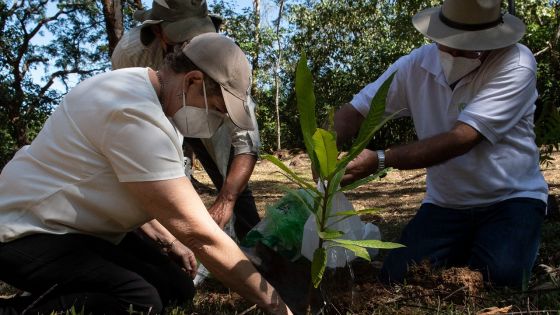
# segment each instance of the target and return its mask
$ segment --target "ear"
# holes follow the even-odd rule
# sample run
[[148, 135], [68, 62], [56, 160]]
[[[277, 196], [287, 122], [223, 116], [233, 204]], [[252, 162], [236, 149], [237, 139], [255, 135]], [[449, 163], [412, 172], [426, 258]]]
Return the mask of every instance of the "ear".
[[202, 93], [202, 84], [204, 76], [204, 75], [201, 71], [197, 70], [193, 70], [185, 74], [184, 78], [185, 90], [188, 91], [192, 88], [195, 88], [195, 91], [199, 91], [199, 93]]

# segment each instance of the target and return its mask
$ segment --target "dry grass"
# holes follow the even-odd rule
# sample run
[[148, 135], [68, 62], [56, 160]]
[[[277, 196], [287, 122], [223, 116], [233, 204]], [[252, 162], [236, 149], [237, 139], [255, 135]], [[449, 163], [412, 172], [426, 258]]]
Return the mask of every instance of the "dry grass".
[[[477, 314], [487, 308], [494, 307], [511, 312], [532, 312], [538, 314], [560, 314], [560, 284], [551, 285], [550, 276], [541, 267], [535, 267], [528, 292], [515, 292], [478, 287], [472, 288], [473, 281], [479, 283], [476, 274], [468, 274], [468, 270], [453, 270], [441, 273], [428, 274], [424, 270], [420, 278], [425, 280], [398, 287], [388, 288], [380, 286], [373, 277], [365, 275], [366, 279], [360, 280], [352, 294], [352, 303], [339, 305], [337, 310], [330, 310], [334, 314], [414, 314]], [[383, 241], [397, 241], [403, 227], [414, 215], [424, 195], [426, 174], [424, 170], [404, 171], [393, 170], [385, 178], [370, 183], [346, 194], [356, 209], [379, 208], [384, 210], [376, 215], [365, 215], [362, 220], [372, 222], [380, 227]], [[259, 161], [251, 178], [251, 186], [261, 217], [267, 205], [272, 204], [283, 196], [284, 188], [298, 188], [279, 172], [277, 167], [268, 161]], [[209, 286], [200, 288], [195, 307], [222, 314], [238, 314], [251, 307], [245, 301], [229, 291], [218, 293], [215, 288], [220, 284], [213, 283]], [[560, 219], [557, 214], [546, 221], [543, 231], [543, 243], [537, 265], [542, 264], [560, 268], [560, 247], [557, 236], [560, 231]], [[283, 152], [276, 155], [302, 177], [311, 180], [310, 163], [303, 153]], [[560, 192], [560, 154], [556, 153], [552, 164], [543, 167], [542, 171], [549, 185], [550, 193], [558, 199]], [[202, 170], [195, 170], [195, 177], [203, 183], [211, 184]], [[202, 194], [203, 199], [207, 205], [212, 204], [214, 196], [210, 194]], [[218, 296], [224, 297], [227, 302], [212, 305]], [[450, 273], [459, 274], [456, 282], [448, 281]], [[251, 310], [246, 314], [260, 314], [259, 310]], [[543, 286], [553, 290], [542, 291], [537, 288]], [[378, 266], [383, 257], [379, 256], [374, 266]], [[550, 312], [542, 310], [554, 310]]]

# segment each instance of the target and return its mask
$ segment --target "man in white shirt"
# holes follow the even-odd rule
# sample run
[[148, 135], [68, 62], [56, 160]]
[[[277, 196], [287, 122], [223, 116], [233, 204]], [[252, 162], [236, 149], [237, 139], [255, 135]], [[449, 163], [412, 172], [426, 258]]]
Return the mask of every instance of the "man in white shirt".
[[[209, 209], [211, 215], [222, 228], [232, 219], [232, 215], [235, 214], [234, 222], [235, 234], [241, 240], [260, 220], [252, 193], [248, 185], [249, 180], [255, 165], [260, 145], [260, 139], [254, 111], [256, 104], [251, 100], [249, 109], [255, 126], [255, 130], [243, 130], [228, 121], [211, 137], [186, 137], [185, 142], [194, 152], [219, 192], [214, 203]], [[196, 35], [209, 32], [216, 32], [222, 20], [215, 16], [209, 16], [206, 1], [179, 0], [175, 1], [159, 0], [153, 2], [152, 8], [146, 11], [140, 10], [135, 12], [134, 17], [143, 23], [124, 34], [115, 49], [111, 57], [113, 69], [132, 67], [150, 67], [157, 70], [162, 66], [165, 55], [173, 51], [175, 45], [188, 41]]]
[[[238, 128], [253, 129], [253, 122], [248, 110], [247, 95], [250, 78], [249, 64], [244, 54], [235, 43], [226, 37], [215, 33], [207, 33], [196, 37], [180, 51], [168, 56], [162, 69], [157, 72], [149, 68], [127, 68], [97, 75], [80, 83], [68, 93], [47, 121], [31, 145], [22, 148], [4, 168], [0, 176], [0, 279], [34, 296], [27, 313], [42, 314], [66, 311], [73, 307], [87, 314], [127, 314], [132, 311], [159, 315], [170, 303], [188, 304], [194, 294], [193, 281], [188, 272], [196, 262], [185, 249], [187, 245], [218, 280], [271, 313], [292, 314], [277, 293], [256, 270], [232, 240], [216, 224], [184, 174], [182, 146], [182, 137], [197, 134], [211, 134], [220, 127], [227, 115]], [[164, 253], [130, 231], [150, 221], [159, 222]]]
[[427, 259], [434, 267], [451, 266], [468, 266], [481, 272], [486, 280], [498, 285], [519, 286], [529, 275], [536, 257], [548, 191], [547, 185], [539, 169], [539, 153], [534, 141], [533, 122], [536, 97], [536, 63], [530, 51], [518, 42], [524, 34], [525, 26], [517, 17], [500, 13], [500, 1], [447, 0], [440, 6], [424, 10], [413, 17], [413, 25], [423, 34], [435, 42], [414, 50], [394, 63], [381, 77], [361, 90], [349, 104], [345, 104], [335, 115], [335, 126], [340, 144], [355, 135], [369, 108], [371, 100], [381, 85], [391, 74], [395, 74], [386, 99], [386, 113], [412, 117], [419, 141], [378, 151], [364, 150], [348, 167], [343, 181], [351, 182], [387, 167], [402, 169], [427, 168], [427, 184], [426, 195], [418, 212], [404, 230], [401, 239], [406, 248], [391, 251], [385, 261], [382, 273], [382, 280], [399, 282], [403, 280], [409, 266]]

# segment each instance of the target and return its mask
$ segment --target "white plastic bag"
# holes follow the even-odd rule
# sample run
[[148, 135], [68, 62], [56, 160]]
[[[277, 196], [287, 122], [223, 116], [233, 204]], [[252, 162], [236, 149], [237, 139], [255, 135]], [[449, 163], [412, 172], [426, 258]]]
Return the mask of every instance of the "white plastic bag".
[[[357, 215], [353, 215], [344, 220], [338, 222], [329, 227], [330, 230], [337, 230], [343, 232], [342, 239], [358, 240], [373, 239], [379, 240], [381, 237], [380, 232], [377, 226], [370, 223], [365, 224]], [[314, 251], [319, 247], [319, 239], [315, 215], [311, 215], [305, 224], [304, 229], [301, 254], [312, 262]], [[343, 267], [357, 256], [351, 251], [338, 246], [327, 249], [327, 267], [332, 268]], [[332, 204], [331, 215], [338, 212], [353, 210], [354, 208], [342, 192], [337, 192], [333, 197]], [[342, 218], [339, 216], [331, 216], [328, 221], [328, 225]], [[378, 249], [367, 249], [371, 258], [378, 253]], [[331, 242], [327, 241], [322, 246], [326, 248]], [[322, 191], [322, 185], [318, 185], [319, 190]]]

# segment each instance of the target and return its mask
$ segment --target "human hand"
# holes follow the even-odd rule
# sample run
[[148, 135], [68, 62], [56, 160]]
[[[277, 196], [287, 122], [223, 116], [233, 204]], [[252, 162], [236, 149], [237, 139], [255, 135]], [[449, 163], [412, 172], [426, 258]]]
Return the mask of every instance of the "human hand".
[[196, 258], [193, 252], [187, 247], [177, 240], [172, 243], [168, 249], [168, 255], [180, 266], [185, 270], [190, 277], [194, 279], [197, 273], [198, 264], [197, 263]]
[[218, 195], [218, 197], [212, 206], [208, 210], [208, 211], [216, 223], [223, 229], [228, 222], [231, 218], [233, 214], [233, 210], [235, 203], [234, 201], [226, 200]]
[[342, 179], [341, 184], [343, 186], [349, 184], [367, 176], [374, 173], [377, 169], [378, 165], [378, 158], [376, 152], [365, 148], [362, 152], [347, 165], [345, 174]]

